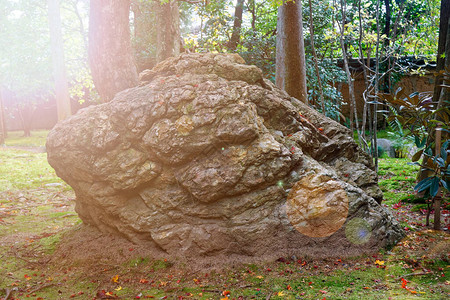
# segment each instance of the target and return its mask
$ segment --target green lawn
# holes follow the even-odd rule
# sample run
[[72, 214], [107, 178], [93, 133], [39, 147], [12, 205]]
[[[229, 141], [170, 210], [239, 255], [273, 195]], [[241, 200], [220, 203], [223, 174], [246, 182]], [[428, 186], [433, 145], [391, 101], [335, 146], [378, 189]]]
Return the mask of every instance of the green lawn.
[[24, 137], [23, 131], [9, 131], [5, 143], [6, 146], [23, 147], [41, 147], [45, 146], [46, 138], [49, 130], [32, 130], [31, 133], [31, 137]]

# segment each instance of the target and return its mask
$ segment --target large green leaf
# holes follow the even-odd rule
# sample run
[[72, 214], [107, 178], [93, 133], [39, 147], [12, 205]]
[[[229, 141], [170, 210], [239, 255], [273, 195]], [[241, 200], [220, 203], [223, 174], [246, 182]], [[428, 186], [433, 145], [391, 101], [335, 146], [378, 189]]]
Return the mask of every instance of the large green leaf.
[[432, 182], [432, 181], [434, 177], [427, 177], [419, 182], [414, 188], [415, 191], [421, 192], [427, 189], [431, 186]]
[[420, 150], [414, 154], [411, 160], [414, 162], [417, 162], [420, 158], [421, 157], [424, 150], [422, 149]]
[[450, 185], [446, 182], [448, 181], [443, 180], [440, 180], [440, 181], [442, 185], [446, 190], [450, 191], [449, 187]]
[[431, 177], [433, 178], [431, 182], [430, 189], [430, 195], [433, 197], [435, 197], [437, 194], [439, 190], [439, 184], [440, 180], [439, 178], [435, 176], [436, 177]]

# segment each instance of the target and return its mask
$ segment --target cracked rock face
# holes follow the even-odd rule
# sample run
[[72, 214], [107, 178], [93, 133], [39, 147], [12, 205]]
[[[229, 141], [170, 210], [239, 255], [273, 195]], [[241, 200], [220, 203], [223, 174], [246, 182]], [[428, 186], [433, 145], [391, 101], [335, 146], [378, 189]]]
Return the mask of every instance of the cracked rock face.
[[120, 234], [137, 243], [147, 242], [170, 255], [185, 256], [241, 255], [274, 257], [280, 255], [341, 256], [361, 254], [394, 243], [402, 237], [401, 229], [388, 211], [379, 204], [382, 197], [369, 157], [357, 147], [346, 128], [327, 118], [280, 90], [262, 77], [262, 73], [257, 67], [245, 65], [241, 56], [227, 54], [188, 54], [171, 58], [142, 73], [140, 86], [120, 92], [110, 103], [88, 107], [55, 127], [50, 133], [47, 142], [48, 160], [59, 176], [72, 186], [76, 194], [76, 210], [83, 221], [104, 231]]

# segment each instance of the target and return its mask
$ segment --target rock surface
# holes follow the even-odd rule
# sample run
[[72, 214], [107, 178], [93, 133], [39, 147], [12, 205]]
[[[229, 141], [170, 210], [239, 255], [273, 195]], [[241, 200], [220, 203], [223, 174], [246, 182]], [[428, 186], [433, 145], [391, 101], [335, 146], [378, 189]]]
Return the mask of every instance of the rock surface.
[[169, 255], [188, 256], [240, 255], [270, 257], [292, 254], [318, 256], [361, 254], [396, 242], [403, 235], [400, 227], [387, 210], [380, 205], [382, 196], [369, 157], [356, 146], [348, 129], [316, 112], [263, 79], [261, 71], [257, 67], [245, 65], [243, 59], [237, 55], [213, 54], [187, 54], [161, 62], [154, 69], [141, 74], [141, 86], [121, 92], [109, 103], [88, 107], [55, 127], [48, 136], [47, 144], [48, 160], [59, 176], [72, 186], [76, 194], [76, 211], [85, 223], [98, 227], [101, 231], [117, 233], [137, 243], [149, 243]]
[[395, 149], [391, 140], [380, 138], [382, 139], [377, 139], [377, 146], [385, 151], [389, 157], [394, 158], [396, 157]]

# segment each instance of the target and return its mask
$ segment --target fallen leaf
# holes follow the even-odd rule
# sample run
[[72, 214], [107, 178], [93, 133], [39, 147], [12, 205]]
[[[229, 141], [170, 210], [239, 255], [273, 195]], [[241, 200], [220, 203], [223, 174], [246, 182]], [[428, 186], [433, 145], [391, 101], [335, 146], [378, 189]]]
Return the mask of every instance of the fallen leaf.
[[119, 279], [119, 275], [114, 275], [116, 276], [112, 277], [111, 281], [115, 283], [118, 283]]
[[408, 281], [403, 278], [401, 278], [402, 282], [401, 287], [404, 289], [406, 289], [406, 286]]
[[377, 265], [383, 266], [385, 262], [383, 261], [381, 261], [377, 259], [375, 262], [376, 266]]
[[118, 291], [122, 290], [122, 287], [120, 286], [118, 287], [114, 290]]

